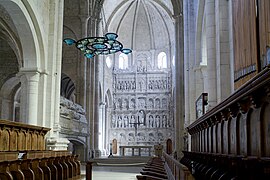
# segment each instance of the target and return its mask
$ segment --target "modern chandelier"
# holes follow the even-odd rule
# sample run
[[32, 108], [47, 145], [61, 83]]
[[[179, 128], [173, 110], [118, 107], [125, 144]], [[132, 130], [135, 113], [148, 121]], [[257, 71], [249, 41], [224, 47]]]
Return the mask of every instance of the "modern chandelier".
[[85, 57], [89, 58], [93, 58], [96, 55], [106, 55], [115, 53], [120, 51], [125, 54], [128, 54], [132, 52], [132, 50], [131, 49], [123, 48], [123, 47], [122, 43], [115, 39], [119, 36], [115, 33], [107, 33], [103, 36], [105, 37], [88, 37], [75, 41], [74, 39], [68, 38], [67, 38], [63, 40], [67, 45], [71, 45], [75, 44], [75, 45], [79, 50], [83, 52]]

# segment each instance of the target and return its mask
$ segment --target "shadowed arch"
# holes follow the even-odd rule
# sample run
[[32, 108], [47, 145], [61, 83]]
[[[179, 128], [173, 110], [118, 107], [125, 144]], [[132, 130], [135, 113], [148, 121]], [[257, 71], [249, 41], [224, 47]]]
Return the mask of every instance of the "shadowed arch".
[[61, 75], [61, 88], [60, 95], [68, 99], [71, 99], [71, 97], [75, 90], [75, 86], [71, 78], [65, 74], [63, 72]]
[[43, 37], [41, 31], [40, 31], [38, 23], [34, 13], [28, 1], [24, 0], [20, 1], [10, 0], [12, 1], [5, 1], [1, 0], [1, 4], [9, 14], [15, 26], [18, 31], [19, 38], [21, 43], [23, 59], [24, 61], [23, 68], [32, 68], [36, 69], [45, 68], [44, 65], [44, 61], [41, 60], [44, 58], [44, 50], [42, 38]]

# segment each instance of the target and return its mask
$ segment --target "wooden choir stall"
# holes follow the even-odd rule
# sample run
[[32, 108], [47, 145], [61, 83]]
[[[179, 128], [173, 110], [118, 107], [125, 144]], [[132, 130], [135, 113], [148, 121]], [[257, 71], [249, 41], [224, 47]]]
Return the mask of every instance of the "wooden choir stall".
[[46, 134], [51, 128], [48, 128], [36, 126], [15, 122], [4, 120], [0, 120], [0, 179], [11, 180], [15, 179], [24, 180], [49, 180], [54, 179], [58, 180], [71, 178], [75, 178], [80, 176], [80, 163], [78, 160], [78, 156], [72, 155], [67, 151], [57, 151], [45, 150], [45, 140], [44, 138]]

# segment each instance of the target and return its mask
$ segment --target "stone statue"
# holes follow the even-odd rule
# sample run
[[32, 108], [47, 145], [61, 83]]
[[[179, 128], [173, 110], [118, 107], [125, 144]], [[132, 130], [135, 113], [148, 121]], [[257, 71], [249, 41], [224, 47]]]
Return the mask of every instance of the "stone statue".
[[[130, 123], [135, 123], [136, 119], [135, 121], [135, 117], [136, 116], [132, 115], [130, 121]], [[130, 127], [134, 127], [134, 124], [130, 124]]]
[[123, 119], [124, 127], [126, 127], [124, 128], [129, 127], [129, 120], [127, 116], [125, 115]]
[[117, 125], [118, 128], [121, 128], [122, 126], [122, 117], [120, 116], [118, 116]]
[[159, 129], [160, 125], [160, 116], [158, 115], [157, 114], [155, 120], [156, 124], [156, 128], [157, 126]]
[[149, 118], [149, 126], [147, 127], [154, 127], [154, 119], [152, 115], [150, 115]]

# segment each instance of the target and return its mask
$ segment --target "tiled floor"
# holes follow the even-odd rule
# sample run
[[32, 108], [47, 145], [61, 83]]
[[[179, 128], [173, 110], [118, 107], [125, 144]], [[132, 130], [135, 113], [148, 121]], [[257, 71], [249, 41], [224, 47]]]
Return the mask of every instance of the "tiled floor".
[[[136, 175], [140, 174], [142, 167], [132, 166], [94, 166], [93, 169], [93, 180], [136, 180]], [[86, 172], [85, 171], [85, 166], [82, 165], [81, 170], [82, 177], [81, 180], [84, 180]]]

